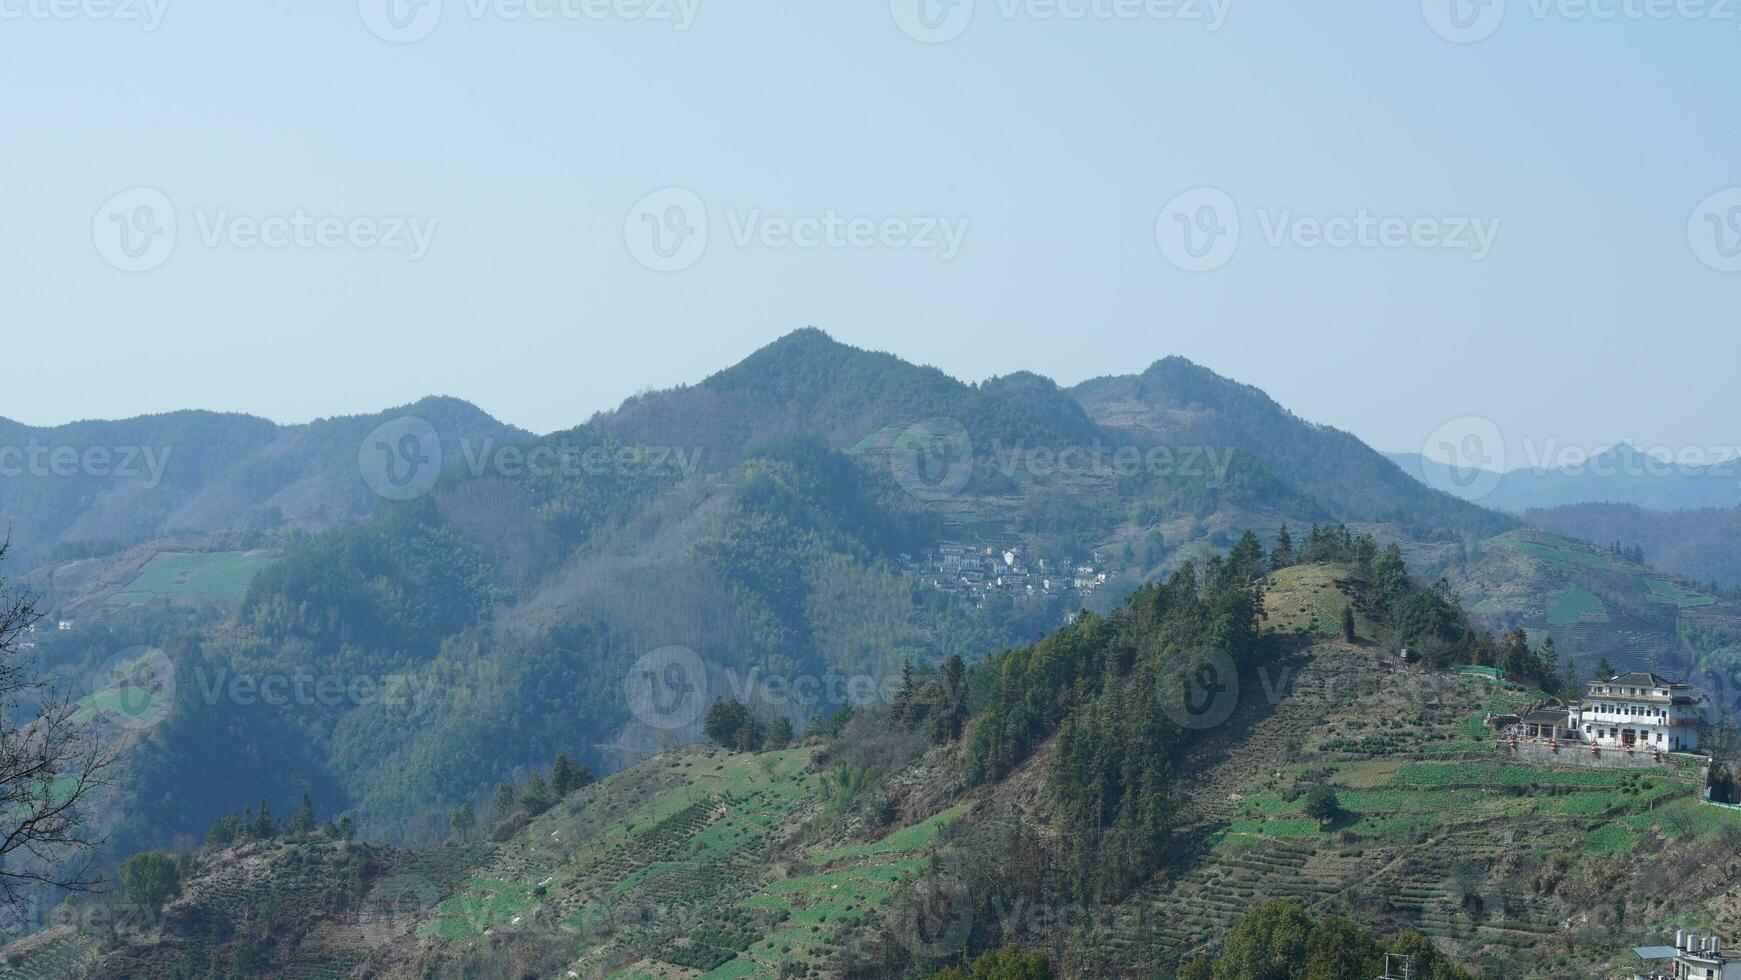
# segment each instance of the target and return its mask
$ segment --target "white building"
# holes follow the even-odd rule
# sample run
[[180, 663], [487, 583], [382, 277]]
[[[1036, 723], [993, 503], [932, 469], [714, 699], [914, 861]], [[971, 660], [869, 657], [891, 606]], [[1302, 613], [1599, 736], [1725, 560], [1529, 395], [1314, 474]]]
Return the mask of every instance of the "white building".
[[1568, 705], [1569, 725], [1585, 743], [1606, 747], [1658, 749], [1664, 751], [1694, 751], [1698, 746], [1698, 726], [1708, 721], [1709, 695], [1684, 683], [1671, 682], [1653, 673], [1634, 672], [1590, 683], [1584, 700]]
[[1698, 749], [1698, 727], [1709, 719], [1710, 695], [1685, 683], [1673, 682], [1649, 672], [1633, 672], [1589, 683], [1584, 700], [1563, 704], [1554, 700], [1534, 704], [1518, 713], [1489, 716], [1488, 722], [1498, 733], [1519, 739], [1631, 751], [1688, 752]]
[[1652, 965], [1649, 973], [1634, 974], [1634, 980], [1741, 980], [1741, 954], [1723, 948], [1722, 941], [1715, 936], [1701, 938], [1697, 933], [1681, 930], [1676, 933], [1674, 946], [1636, 947], [1633, 952]]

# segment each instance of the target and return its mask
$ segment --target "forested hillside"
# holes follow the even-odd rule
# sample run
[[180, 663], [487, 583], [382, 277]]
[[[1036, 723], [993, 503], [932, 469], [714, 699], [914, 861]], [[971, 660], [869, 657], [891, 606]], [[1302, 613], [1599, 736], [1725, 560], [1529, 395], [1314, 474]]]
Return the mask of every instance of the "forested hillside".
[[124, 547], [168, 532], [261, 529], [283, 525], [328, 526], [373, 514], [381, 500], [358, 467], [366, 435], [383, 424], [408, 414], [424, 421], [439, 438], [445, 460], [462, 460], [464, 447], [517, 441], [529, 435], [498, 422], [475, 407], [456, 399], [431, 398], [377, 415], [323, 419], [303, 425], [282, 426], [252, 416], [186, 411], [119, 421], [82, 421], [54, 427], [31, 427], [1, 418], [0, 507], [15, 549], [12, 558], [22, 567], [59, 557], [77, 557]]
[[[465, 445], [423, 495], [373, 500], [373, 515], [321, 531], [293, 527], [178, 538], [44, 567], [33, 580], [79, 609], [73, 629], [37, 639], [45, 667], [101, 708], [150, 663], [148, 708], [114, 726], [131, 770], [103, 823], [112, 830], [107, 860], [200, 837], [215, 818], [263, 799], [282, 813], [306, 793], [373, 841], [420, 846], [445, 837], [455, 807], [487, 808], [495, 788], [564, 751], [602, 775], [703, 736], [705, 704], [725, 696], [798, 729], [841, 708], [886, 705], [906, 665], [974, 664], [1058, 627], [1069, 615], [1091, 637], [1128, 594], [1234, 549], [1244, 528], [1261, 527], [1266, 549], [1290, 523], [1302, 550], [1340, 547], [1373, 534], [1371, 561], [1397, 542], [1435, 569], [1458, 568], [1505, 519], [1419, 486], [1349, 436], [1297, 420], [1259, 393], [1174, 358], [1137, 377], [1096, 382], [1069, 393], [1033, 374], [970, 384], [803, 330], [694, 386], [644, 395], [575, 429], [533, 439], [513, 434]], [[1167, 738], [1140, 728], [1142, 706], [1110, 696], [1070, 726], [1066, 746], [1099, 727], [1131, 727], [1154, 744], [1130, 756], [1137, 794], [1077, 803], [1118, 815], [1107, 846], [1132, 847], [1169, 814]], [[976, 773], [1000, 778], [1063, 724], [1063, 708], [1037, 687], [989, 710], [1002, 734], [976, 733]], [[1236, 652], [1244, 642], [1225, 582], [1208, 579], [1155, 615]], [[1488, 659], [1444, 635], [1434, 657]], [[1070, 677], [1091, 692], [1108, 666], [1094, 662]], [[1304, 528], [1355, 526], [1311, 543]], [[1146, 669], [1134, 651], [1117, 660], [1121, 671]], [[966, 572], [938, 564], [946, 543]], [[1139, 869], [1163, 856], [1132, 853]]]
[[1556, 673], [1541, 652], [1473, 629], [1450, 598], [1409, 578], [1395, 549], [1321, 527], [1270, 553], [1245, 535], [1226, 558], [1186, 567], [1119, 606], [972, 665], [955, 659], [908, 671], [888, 705], [839, 708], [801, 734], [714, 706], [707, 727], [718, 745], [677, 749], [597, 781], [561, 757], [454, 814], [445, 845], [408, 852], [364, 844], [320, 812], [251, 811], [215, 822], [203, 848], [133, 869], [139, 887], [3, 951], [17, 975], [464, 977], [510, 975], [642, 978], [771, 976], [1328, 977], [1367, 968], [1387, 951], [1413, 954], [1418, 976], [1453, 980], [1534, 965], [1545, 976], [1604, 975], [1655, 928], [1664, 908], [1718, 910], [1735, 884], [1723, 876], [1741, 825], [1696, 800], [1696, 788], [1675, 773], [1537, 769], [1501, 764], [1479, 732], [1484, 710], [1532, 696], [1530, 687], [1403, 664], [1395, 650], [1408, 643], [1455, 665], [1495, 660], [1546, 685]]

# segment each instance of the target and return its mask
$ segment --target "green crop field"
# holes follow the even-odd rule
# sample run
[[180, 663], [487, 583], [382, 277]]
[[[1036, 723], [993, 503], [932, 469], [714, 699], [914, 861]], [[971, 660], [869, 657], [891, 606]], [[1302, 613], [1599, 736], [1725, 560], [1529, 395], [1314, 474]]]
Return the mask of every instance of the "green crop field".
[[217, 553], [164, 552], [153, 557], [134, 580], [109, 600], [114, 604], [133, 604], [156, 598], [210, 599], [235, 602], [241, 599], [253, 577], [274, 559], [270, 552], [257, 551]]
[[1671, 603], [1680, 608], [1704, 606], [1714, 604], [1716, 600], [1710, 596], [1679, 586], [1667, 581], [1649, 578], [1646, 582], [1652, 601]]
[[137, 657], [113, 664], [109, 669], [103, 686], [80, 699], [75, 705], [74, 721], [83, 723], [104, 714], [120, 719], [123, 723], [147, 721], [160, 716], [168, 707], [167, 698], [173, 698], [174, 665], [163, 651], [154, 648], [145, 651]]
[[1578, 585], [1552, 593], [1547, 598], [1547, 614], [1550, 625], [1555, 626], [1573, 625], [1582, 622], [1606, 622], [1609, 618], [1605, 607], [1599, 597]]
[[1491, 540], [1495, 544], [1531, 555], [1554, 567], [1563, 569], [1578, 566], [1606, 571], [1617, 570], [1626, 566], [1610, 556], [1583, 550], [1568, 542], [1564, 544], [1550, 544], [1519, 539], [1508, 533]]

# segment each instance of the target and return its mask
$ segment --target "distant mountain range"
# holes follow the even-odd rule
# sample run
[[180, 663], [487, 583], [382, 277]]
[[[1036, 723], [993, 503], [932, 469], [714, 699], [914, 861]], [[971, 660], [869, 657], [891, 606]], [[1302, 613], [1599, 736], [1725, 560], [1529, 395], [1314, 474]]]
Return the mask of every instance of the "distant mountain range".
[[11, 534], [16, 562], [31, 565], [64, 544], [91, 546], [132, 544], [165, 533], [289, 525], [330, 526], [374, 513], [383, 498], [368, 486], [359, 459], [366, 435], [389, 420], [412, 415], [429, 424], [453, 459], [461, 457], [462, 443], [509, 442], [530, 439], [530, 434], [498, 422], [468, 403], [453, 398], [427, 398], [417, 403], [374, 415], [342, 417], [286, 426], [248, 415], [185, 411], [114, 421], [82, 421], [54, 427], [33, 427], [0, 418], [0, 512]]
[[1387, 457], [1406, 473], [1432, 488], [1485, 506], [1514, 514], [1571, 505], [1598, 503], [1628, 505], [1658, 511], [1741, 506], [1741, 462], [1730, 460], [1703, 466], [1680, 465], [1622, 443], [1593, 456], [1576, 468], [1520, 468], [1501, 473], [1475, 469], [1458, 469], [1416, 453], [1386, 453]]
[[[0, 480], [15, 537], [41, 566], [28, 579], [76, 628], [38, 638], [44, 665], [75, 686], [111, 676], [113, 658], [149, 647], [192, 672], [160, 713], [126, 731], [138, 777], [124, 788], [112, 839], [120, 852], [203, 832], [215, 817], [262, 798], [287, 811], [304, 790], [378, 840], [438, 840], [455, 805], [487, 806], [491, 788], [564, 750], [605, 773], [700, 736], [699, 714], [652, 718], [631, 696], [630, 680], [682, 665], [706, 698], [739, 694], [798, 725], [850, 698], [842, 680], [884, 680], [958, 654], [971, 661], [1051, 630], [1076, 610], [1107, 611], [1138, 586], [1227, 549], [1249, 528], [1271, 545], [1280, 525], [1342, 524], [1400, 546], [1429, 580], [1444, 574], [1492, 624], [1558, 625], [1531, 588], [1571, 590], [1581, 562], [1531, 547], [1483, 548], [1483, 542], [1518, 531], [1520, 520], [1423, 485], [1349, 434], [1299, 419], [1261, 392], [1178, 358], [1066, 389], [1029, 372], [973, 384], [804, 329], [695, 384], [639, 396], [568, 431], [532, 437], [462, 402], [436, 398], [382, 414], [282, 428], [260, 420], [193, 413], [59, 430], [0, 431], [0, 443], [173, 446], [159, 483], [88, 476]], [[1683, 595], [1660, 574], [1621, 564], [1590, 584], [1630, 632], [1609, 637], [1594, 626], [1570, 657], [1644, 644], [1656, 664], [1683, 665], [1730, 643], [1725, 606]], [[948, 542], [979, 553], [1019, 548], [1033, 565], [1068, 572], [1030, 595], [1015, 586], [977, 604], [910, 570], [909, 557]], [[315, 705], [240, 704], [211, 694], [215, 678], [308, 675], [413, 679], [406, 699], [352, 698]], [[383, 486], [369, 462], [384, 452], [390, 464], [439, 459], [427, 481]], [[820, 680], [811, 698], [767, 701], [757, 678]], [[1677, 615], [1702, 617], [1697, 651], [1677, 631]], [[1068, 587], [1085, 563], [1099, 588]], [[1482, 608], [1489, 587], [1506, 598]]]

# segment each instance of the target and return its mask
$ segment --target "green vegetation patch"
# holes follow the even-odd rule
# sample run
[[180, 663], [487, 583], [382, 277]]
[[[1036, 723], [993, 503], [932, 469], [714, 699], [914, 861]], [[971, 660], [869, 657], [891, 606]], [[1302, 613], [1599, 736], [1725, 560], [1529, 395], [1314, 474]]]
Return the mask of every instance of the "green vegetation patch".
[[1580, 850], [1589, 853], [1621, 853], [1631, 850], [1635, 842], [1635, 835], [1624, 825], [1611, 823], [1596, 829], [1586, 835], [1580, 845]]
[[958, 804], [914, 826], [902, 829], [875, 843], [843, 847], [816, 858], [822, 864], [842, 859], [892, 853], [903, 853], [919, 849], [930, 843], [945, 826], [962, 816], [971, 808], [971, 804]]
[[437, 918], [423, 932], [447, 939], [461, 939], [474, 937], [493, 927], [507, 923], [528, 911], [536, 904], [533, 884], [473, 878], [467, 881], [463, 890], [437, 906]]
[[1664, 580], [1648, 579], [1645, 582], [1650, 594], [1648, 598], [1652, 601], [1671, 603], [1680, 608], [1704, 606], [1713, 604], [1717, 601], [1712, 597], [1680, 586]]
[[1588, 622], [1605, 622], [1609, 619], [1606, 607], [1596, 595], [1578, 585], [1552, 593], [1547, 598], [1547, 613], [1550, 626], [1565, 626]]
[[1494, 543], [1529, 555], [1562, 570], [1577, 567], [1591, 568], [1606, 571], [1620, 570], [1626, 567], [1618, 560], [1608, 555], [1585, 550], [1572, 542], [1555, 539], [1553, 544], [1519, 539], [1513, 533], [1494, 538]]
[[126, 588], [109, 599], [113, 603], [132, 604], [160, 597], [205, 599], [240, 602], [254, 576], [273, 560], [273, 555], [265, 551], [247, 551], [204, 553], [165, 552], [154, 556]]

